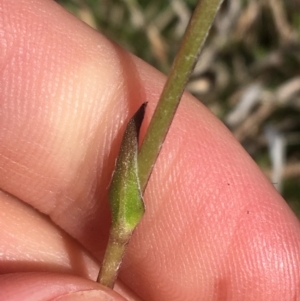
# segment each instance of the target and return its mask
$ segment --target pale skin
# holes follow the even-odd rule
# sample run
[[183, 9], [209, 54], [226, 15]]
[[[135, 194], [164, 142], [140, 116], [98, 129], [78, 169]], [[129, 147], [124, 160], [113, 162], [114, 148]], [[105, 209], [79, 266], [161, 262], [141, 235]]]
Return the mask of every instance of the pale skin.
[[125, 124], [142, 102], [149, 101], [147, 116], [142, 131], [143, 135], [166, 78], [159, 72], [111, 42], [105, 37], [88, 27], [50, 0], [0, 0], [1, 69], [0, 84], [0, 230], [0, 300], [46, 301], [51, 300], [142, 300], [146, 301], [193, 300], [224, 300], [237, 301], [300, 300], [300, 230], [298, 220], [259, 169], [225, 127], [202, 105], [187, 93], [184, 97], [145, 193], [146, 214], [132, 238], [121, 271], [116, 293], [93, 282], [96, 278], [108, 235], [109, 223], [109, 211], [107, 203], [107, 189]]

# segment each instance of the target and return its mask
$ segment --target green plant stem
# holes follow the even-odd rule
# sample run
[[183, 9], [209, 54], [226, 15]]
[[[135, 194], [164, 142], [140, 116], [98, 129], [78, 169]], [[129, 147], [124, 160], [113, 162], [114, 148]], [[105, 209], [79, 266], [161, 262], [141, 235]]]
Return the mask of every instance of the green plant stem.
[[125, 233], [120, 233], [119, 227], [114, 227], [110, 233], [108, 244], [106, 248], [104, 259], [98, 276], [97, 281], [103, 285], [113, 289], [115, 281], [117, 277], [119, 268], [132, 232], [127, 234]]
[[129, 121], [125, 130], [115, 168], [109, 188], [109, 199], [112, 216], [112, 223], [107, 247], [97, 280], [100, 284], [113, 288], [126, 247], [135, 228], [144, 214], [144, 206], [138, 178], [137, 158], [138, 154], [138, 140], [140, 128], [144, 117], [146, 103], [144, 103]]
[[186, 84], [188, 80], [205, 41], [214, 18], [223, 0], [200, 0], [197, 5], [189, 24], [176, 57], [174, 61], [166, 83], [163, 90], [140, 150], [138, 156], [139, 178], [142, 192], [144, 191], [159, 153], [175, 114]]
[[[140, 124], [142, 120], [139, 116], [139, 112], [129, 123], [124, 135], [121, 148], [109, 193], [113, 219], [112, 227], [107, 248], [97, 281], [106, 286], [113, 288], [118, 272], [127, 244], [134, 229], [142, 216], [144, 210], [141, 192], [145, 190], [147, 183], [158, 155], [174, 116], [186, 84], [192, 71], [213, 20], [222, 0], [200, 0], [191, 19], [178, 53], [175, 59], [168, 78], [157, 106], [140, 150], [137, 156], [137, 140]], [[144, 104], [142, 107], [142, 117], [144, 108]]]

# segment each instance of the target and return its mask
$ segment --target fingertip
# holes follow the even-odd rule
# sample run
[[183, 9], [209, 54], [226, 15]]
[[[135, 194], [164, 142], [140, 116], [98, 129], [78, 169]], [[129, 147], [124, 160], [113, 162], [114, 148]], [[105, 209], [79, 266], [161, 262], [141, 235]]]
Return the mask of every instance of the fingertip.
[[125, 301], [125, 299], [120, 296], [118, 296], [113, 292], [107, 293], [109, 292], [98, 290], [90, 290], [88, 291], [81, 291], [64, 295], [56, 298], [52, 301]]
[[40, 301], [88, 301], [126, 301], [123, 297], [114, 291], [98, 284], [98, 283], [85, 279], [66, 274], [42, 273], [17, 273], [13, 274], [0, 275], [0, 300], [11, 301], [33, 301], [31, 300]]

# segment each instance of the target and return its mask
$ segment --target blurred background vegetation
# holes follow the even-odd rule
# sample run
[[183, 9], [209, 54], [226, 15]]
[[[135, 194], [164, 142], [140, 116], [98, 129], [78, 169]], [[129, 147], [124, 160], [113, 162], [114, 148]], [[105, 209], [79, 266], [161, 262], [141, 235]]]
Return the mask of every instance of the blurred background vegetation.
[[[223, 121], [258, 164], [300, 218], [300, 2], [296, 0], [225, 0], [215, 22], [204, 50], [187, 88]], [[113, 40], [166, 74], [169, 70], [192, 12], [196, 4], [197, 0], [170, 0], [166, 1], [156, 0], [143, 1], [133, 0], [56, 0], [72, 13]]]

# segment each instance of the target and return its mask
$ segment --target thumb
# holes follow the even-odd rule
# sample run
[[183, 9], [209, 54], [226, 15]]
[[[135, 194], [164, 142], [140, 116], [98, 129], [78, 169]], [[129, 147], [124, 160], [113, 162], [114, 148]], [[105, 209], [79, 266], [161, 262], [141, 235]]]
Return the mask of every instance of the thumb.
[[58, 301], [126, 301], [125, 299], [115, 292], [92, 281], [70, 275], [49, 273], [17, 273], [13, 274], [0, 275], [0, 300], [11, 301]]

